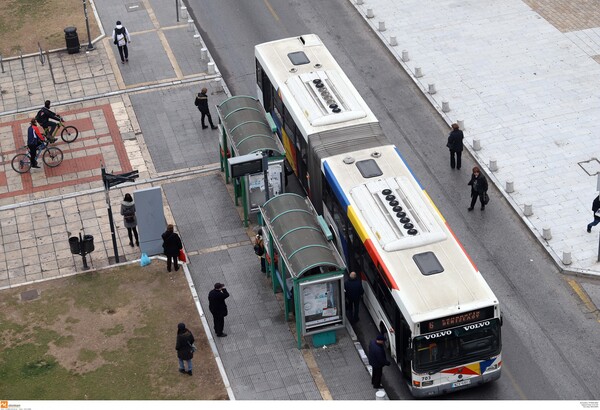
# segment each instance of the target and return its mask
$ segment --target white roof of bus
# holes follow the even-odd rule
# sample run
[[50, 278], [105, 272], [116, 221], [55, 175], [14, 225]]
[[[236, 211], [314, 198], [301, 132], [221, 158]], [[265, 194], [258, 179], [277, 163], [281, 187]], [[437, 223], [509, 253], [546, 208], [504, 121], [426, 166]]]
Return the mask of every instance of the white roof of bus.
[[[289, 38], [261, 44], [255, 46], [255, 54], [275, 87], [281, 93], [284, 103], [305, 135], [309, 135], [337, 128], [373, 122], [377, 122], [376, 117], [317, 35], [311, 34], [299, 37]], [[303, 52], [310, 63], [294, 65], [290, 59], [289, 54]], [[334, 103], [338, 108], [329, 108]], [[339, 113], [333, 110], [339, 108]]]
[[[415, 180], [392, 145], [330, 157], [324, 160], [332, 172], [353, 209], [359, 224], [361, 224], [400, 290], [393, 292], [398, 304], [403, 307], [403, 313], [408, 315], [407, 320], [413, 324], [437, 317], [442, 317], [497, 304], [497, 299], [479, 272], [471, 262], [446, 225], [442, 216]], [[410, 235], [396, 215], [382, 193], [382, 189], [391, 189], [417, 231], [417, 235]], [[443, 272], [426, 276], [422, 274], [412, 256], [425, 252], [433, 252], [443, 268]], [[362, 160], [374, 160], [384, 175], [364, 179], [355, 163]], [[343, 162], [346, 157], [352, 157], [355, 162], [350, 164]], [[370, 155], [376, 151], [380, 153], [379, 157]]]

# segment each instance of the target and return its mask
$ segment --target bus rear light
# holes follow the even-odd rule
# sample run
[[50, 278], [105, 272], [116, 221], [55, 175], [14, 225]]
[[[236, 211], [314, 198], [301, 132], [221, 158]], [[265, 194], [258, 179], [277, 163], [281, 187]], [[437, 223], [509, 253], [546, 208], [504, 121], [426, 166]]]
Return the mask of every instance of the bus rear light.
[[420, 387], [420, 383], [421, 385], [420, 381], [414, 381], [413, 379], [413, 385], [416, 387]]

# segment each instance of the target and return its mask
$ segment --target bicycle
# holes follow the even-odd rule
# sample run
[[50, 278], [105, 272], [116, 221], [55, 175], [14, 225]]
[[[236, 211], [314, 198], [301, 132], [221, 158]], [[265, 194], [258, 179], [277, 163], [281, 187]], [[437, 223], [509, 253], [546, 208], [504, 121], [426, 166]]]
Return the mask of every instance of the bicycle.
[[[41, 154], [43, 163], [52, 168], [56, 167], [62, 163], [64, 155], [62, 150], [56, 147], [49, 146], [48, 142], [42, 142], [38, 147], [35, 159], [38, 160]], [[11, 162], [12, 168], [18, 173], [22, 174], [28, 172], [31, 168], [31, 160], [30, 153], [28, 152], [18, 154], [14, 156]], [[24, 146], [22, 149], [29, 150], [28, 146]]]
[[71, 125], [65, 126], [62, 117], [53, 131], [52, 135], [49, 134], [49, 127], [44, 127], [43, 135], [51, 142], [55, 142], [57, 133], [62, 127], [61, 134], [61, 138], [64, 142], [68, 143], [72, 143], [77, 139], [79, 132], [77, 128]]

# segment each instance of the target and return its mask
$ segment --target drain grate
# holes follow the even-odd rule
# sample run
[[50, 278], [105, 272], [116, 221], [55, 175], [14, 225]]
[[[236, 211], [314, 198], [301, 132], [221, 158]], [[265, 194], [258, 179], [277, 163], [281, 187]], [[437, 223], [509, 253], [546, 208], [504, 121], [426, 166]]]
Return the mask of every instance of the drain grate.
[[27, 291], [23, 292], [22, 292], [20, 296], [22, 301], [28, 301], [37, 299], [39, 296], [39, 292], [35, 289]]
[[590, 160], [577, 163], [582, 167], [582, 168], [589, 176], [593, 176], [599, 174], [600, 174], [600, 162], [599, 160], [595, 158], [590, 159]]

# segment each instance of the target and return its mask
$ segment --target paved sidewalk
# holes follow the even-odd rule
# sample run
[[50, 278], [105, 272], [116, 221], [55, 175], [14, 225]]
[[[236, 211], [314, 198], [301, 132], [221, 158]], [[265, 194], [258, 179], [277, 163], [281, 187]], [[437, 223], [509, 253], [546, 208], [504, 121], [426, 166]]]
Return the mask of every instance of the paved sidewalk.
[[[600, 14], [597, 4], [590, 2], [511, 0], [499, 1], [483, 0], [410, 0], [399, 2], [391, 0], [365, 0], [360, 6], [356, 0], [350, 0], [449, 124], [458, 120], [464, 121], [466, 146], [541, 243], [560, 266], [569, 271], [599, 275], [598, 250], [598, 229], [588, 234], [585, 227], [593, 218], [590, 205], [597, 194], [597, 175], [600, 171], [600, 140], [596, 134], [600, 117]], [[563, 265], [562, 260], [564, 251], [571, 252], [572, 265]], [[533, 215], [524, 216], [525, 204], [532, 205]], [[450, 112], [442, 113], [443, 101], [449, 102]], [[515, 192], [506, 192], [507, 182], [513, 182]], [[544, 239], [543, 231], [549, 227], [552, 239]], [[429, 84], [435, 84], [436, 94], [428, 94]], [[444, 149], [446, 135], [440, 135], [440, 149]], [[418, 78], [413, 73], [419, 67], [424, 75]], [[408, 51], [409, 61], [402, 61], [403, 51]], [[473, 146], [476, 139], [482, 148], [476, 151]], [[375, 17], [366, 18], [369, 9]], [[378, 30], [383, 21], [386, 31]], [[391, 46], [392, 36], [398, 45]], [[492, 160], [499, 168], [493, 171]]]
[[[204, 310], [208, 312], [206, 295], [216, 281], [226, 282], [232, 295], [228, 302], [231, 311], [226, 321], [227, 338], [216, 338], [218, 351], [236, 399], [335, 400], [375, 399], [368, 373], [349, 333], [344, 330], [337, 332], [338, 343], [325, 349], [304, 348], [298, 351], [293, 326], [284, 320], [282, 305], [263, 276], [230, 191], [218, 169], [217, 131], [201, 130], [199, 114], [193, 103], [195, 94], [204, 86], [209, 89], [209, 103], [216, 122], [215, 106], [229, 96], [218, 72], [209, 73], [209, 58], [203, 58], [202, 45], [187, 28], [187, 18], [177, 23], [172, 2], [167, 8], [162, 0], [145, 0], [135, 3], [118, 0], [104, 0], [95, 4], [104, 31], [110, 36], [116, 20], [121, 20], [131, 33], [129, 62], [122, 65], [116, 49], [108, 37], [97, 42], [93, 51], [70, 55], [62, 52], [50, 54], [51, 65], [41, 65], [36, 57], [25, 58], [23, 70], [18, 60], [5, 62], [6, 73], [0, 74], [0, 146], [2, 153], [0, 173], [0, 288], [76, 273], [82, 269], [81, 257], [70, 255], [67, 238], [80, 232], [94, 236], [96, 249], [87, 260], [92, 269], [112, 264], [113, 250], [105, 200], [100, 177], [100, 162], [105, 163], [109, 172], [119, 173], [135, 169], [140, 170], [140, 178], [135, 185], [111, 190], [110, 197], [116, 224], [118, 252], [128, 260], [139, 258], [139, 248], [131, 248], [119, 212], [124, 193], [155, 186], [162, 186], [167, 221], [175, 223], [190, 259], [189, 270]], [[55, 169], [43, 169], [18, 176], [11, 168], [10, 159], [24, 143], [28, 121], [46, 98], [52, 100], [54, 109], [81, 130], [80, 136], [74, 144], [59, 143], [65, 154], [65, 162]]]

